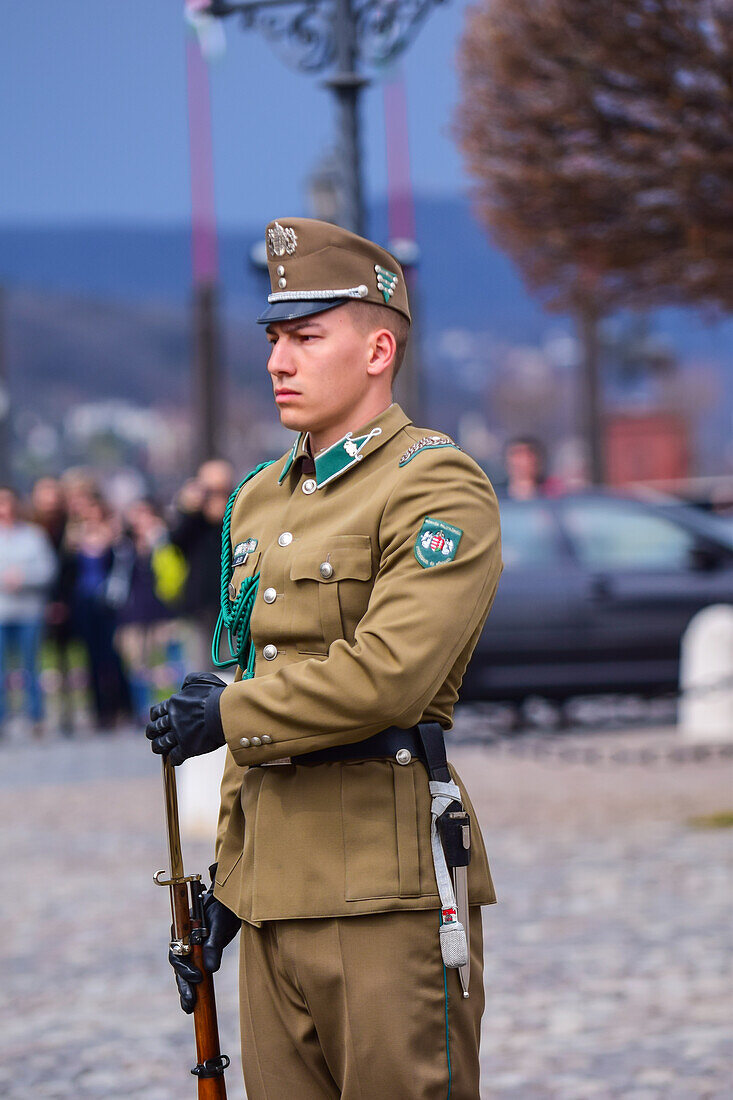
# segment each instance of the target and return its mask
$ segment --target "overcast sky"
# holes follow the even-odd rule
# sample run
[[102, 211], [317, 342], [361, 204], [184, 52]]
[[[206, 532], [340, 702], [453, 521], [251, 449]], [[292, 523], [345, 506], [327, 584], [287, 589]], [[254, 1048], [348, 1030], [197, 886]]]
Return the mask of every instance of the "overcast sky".
[[[3, 5], [0, 47], [0, 221], [4, 223], [83, 220], [181, 222], [190, 216], [185, 84], [185, 34], [181, 0], [25, 0]], [[229, 19], [226, 24], [227, 52], [211, 69], [218, 215], [222, 226], [252, 225], [278, 214], [305, 213], [305, 181], [333, 140], [334, 120], [330, 94], [319, 86], [321, 77], [294, 72], [285, 65], [266, 40]], [[414, 187], [422, 192], [453, 193], [468, 186], [448, 131], [457, 94], [454, 59], [465, 12], [465, 0], [437, 5], [404, 58]], [[377, 82], [364, 95], [365, 181], [368, 196], [386, 192], [383, 96]]]

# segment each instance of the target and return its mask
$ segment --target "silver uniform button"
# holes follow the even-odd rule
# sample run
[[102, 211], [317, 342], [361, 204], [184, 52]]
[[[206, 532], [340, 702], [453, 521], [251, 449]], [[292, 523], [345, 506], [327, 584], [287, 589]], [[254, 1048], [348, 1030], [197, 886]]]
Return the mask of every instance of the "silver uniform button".
[[254, 736], [251, 740], [252, 746], [256, 747], [260, 747], [262, 744], [262, 740], [258, 736]]
[[242, 737], [240, 740], [240, 745], [244, 748], [249, 748], [250, 746], [250, 740], [246, 737]]
[[329, 579], [333, 576], [334, 570], [332, 565], [327, 561], [320, 564], [319, 571], [321, 575], [324, 579]]
[[277, 647], [273, 644], [269, 644], [265, 645], [262, 652], [265, 659], [269, 661], [275, 659], [278, 653]]
[[272, 739], [270, 735], [264, 734], [261, 739], [263, 745], [268, 745], [272, 743]]
[[403, 748], [398, 750], [396, 754], [396, 761], [401, 765], [405, 765], [409, 764], [412, 758], [411, 752], [407, 748]]
[[263, 599], [265, 603], [270, 604], [274, 603], [277, 597], [276, 589], [272, 587], [269, 587], [264, 590], [263, 595]]
[[303, 494], [309, 495], [316, 491], [317, 487], [317, 482], [313, 479], [307, 479], [303, 484], [302, 488]]
[[282, 547], [288, 546], [293, 540], [293, 536], [291, 532], [286, 531], [286, 532], [281, 533], [277, 540], [279, 545]]
[[229, 599], [232, 601], [236, 598], [236, 589], [233, 583], [229, 583], [228, 590]]

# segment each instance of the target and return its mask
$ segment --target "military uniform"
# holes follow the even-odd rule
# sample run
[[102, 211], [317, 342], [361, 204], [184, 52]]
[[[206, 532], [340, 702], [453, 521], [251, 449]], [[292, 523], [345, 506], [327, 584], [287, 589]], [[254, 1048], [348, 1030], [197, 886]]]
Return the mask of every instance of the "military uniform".
[[[232, 564], [229, 600], [259, 577], [249, 626], [255, 655], [253, 678], [238, 679], [222, 691], [219, 704], [227, 751], [217, 843], [216, 898], [241, 918], [241, 1010], [245, 1079], [250, 1100], [404, 1097], [474, 1100], [478, 1095], [478, 1035], [483, 1004], [480, 906], [496, 901], [485, 851], [474, 817], [472, 857], [468, 873], [473, 965], [469, 999], [462, 998], [457, 972], [443, 967], [438, 934], [441, 907], [431, 849], [431, 797], [424, 763], [404, 749], [387, 758], [358, 759], [358, 744], [390, 726], [406, 730], [427, 721], [449, 728], [462, 677], [493, 601], [502, 567], [497, 500], [483, 471], [446, 436], [415, 427], [399, 406], [395, 404], [314, 457], [302, 432], [286, 455], [251, 478], [239, 491], [231, 512]], [[303, 300], [312, 286], [408, 310], [398, 268], [392, 257], [342, 230], [296, 219], [270, 226], [271, 303]], [[328, 759], [336, 746], [354, 746], [354, 759]], [[339, 248], [346, 268], [341, 279], [332, 274]], [[460, 780], [454, 774], [469, 813], [472, 809]]]

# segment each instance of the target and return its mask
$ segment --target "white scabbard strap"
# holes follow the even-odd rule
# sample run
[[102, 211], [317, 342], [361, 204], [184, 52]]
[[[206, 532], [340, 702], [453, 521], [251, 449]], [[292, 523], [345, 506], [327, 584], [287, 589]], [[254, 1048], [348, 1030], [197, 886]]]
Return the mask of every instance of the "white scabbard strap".
[[468, 960], [468, 947], [465, 929], [459, 921], [453, 884], [446, 860], [437, 826], [437, 820], [453, 801], [461, 803], [461, 794], [457, 785], [452, 781], [447, 782], [431, 781], [429, 787], [432, 796], [431, 813], [431, 845], [436, 878], [441, 904], [442, 923], [439, 931], [442, 957], [446, 967], [453, 968], [465, 966]]

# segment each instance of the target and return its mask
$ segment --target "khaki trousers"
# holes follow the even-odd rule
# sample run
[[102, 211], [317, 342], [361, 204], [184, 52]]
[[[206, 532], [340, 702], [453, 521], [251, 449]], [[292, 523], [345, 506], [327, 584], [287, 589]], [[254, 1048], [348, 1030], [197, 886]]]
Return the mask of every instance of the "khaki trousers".
[[240, 1002], [244, 1077], [249, 1100], [479, 1100], [479, 1050], [480, 1022], [484, 1005], [481, 909], [471, 907], [471, 967], [470, 998], [463, 999], [457, 970], [443, 969], [438, 936], [439, 911], [403, 911], [338, 918], [267, 921], [259, 928], [243, 923], [240, 952]]

